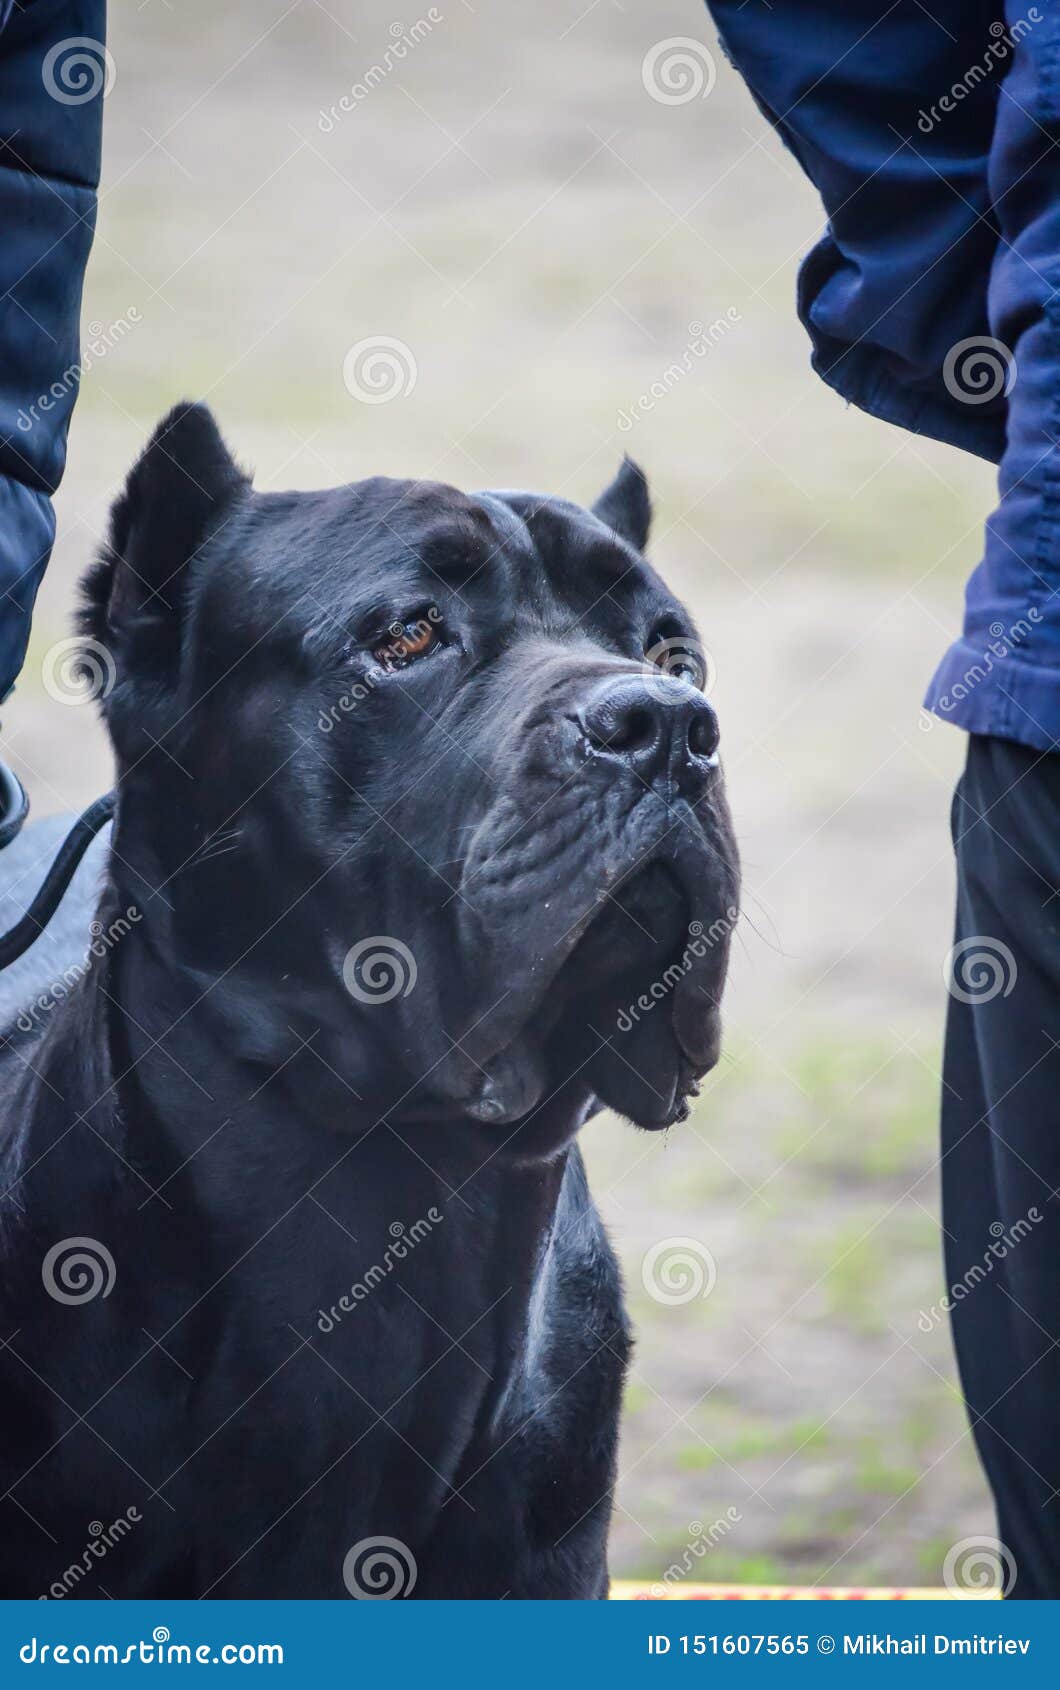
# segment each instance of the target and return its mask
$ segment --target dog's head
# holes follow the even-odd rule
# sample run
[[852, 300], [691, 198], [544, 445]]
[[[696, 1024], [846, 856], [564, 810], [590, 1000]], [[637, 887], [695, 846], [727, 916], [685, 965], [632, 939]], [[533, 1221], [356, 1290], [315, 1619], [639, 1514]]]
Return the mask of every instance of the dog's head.
[[114, 870], [174, 967], [197, 983], [227, 1020], [233, 1052], [258, 1065], [280, 1064], [301, 1039], [372, 1108], [415, 1119], [459, 1118], [548, 1147], [558, 1121], [577, 1123], [599, 1099], [644, 1127], [663, 1127], [687, 1114], [687, 1096], [718, 1055], [720, 1000], [737, 897], [736, 857], [723, 790], [715, 712], [700, 689], [698, 647], [690, 616], [644, 559], [651, 510], [643, 474], [628, 460], [593, 508], [506, 490], [468, 495], [434, 482], [373, 479], [322, 492], [256, 493], [230, 456], [207, 409], [183, 405], [164, 421], [134, 469], [113, 514], [111, 540], [87, 581], [82, 633], [104, 648], [115, 677], [104, 706], [121, 778]]

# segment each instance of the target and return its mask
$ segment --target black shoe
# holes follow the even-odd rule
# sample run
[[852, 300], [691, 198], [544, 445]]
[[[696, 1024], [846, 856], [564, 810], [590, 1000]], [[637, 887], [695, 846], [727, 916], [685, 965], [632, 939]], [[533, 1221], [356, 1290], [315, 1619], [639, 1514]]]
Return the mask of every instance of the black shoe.
[[15, 773], [0, 760], [0, 849], [11, 843], [20, 831], [29, 811], [29, 799], [24, 787]]

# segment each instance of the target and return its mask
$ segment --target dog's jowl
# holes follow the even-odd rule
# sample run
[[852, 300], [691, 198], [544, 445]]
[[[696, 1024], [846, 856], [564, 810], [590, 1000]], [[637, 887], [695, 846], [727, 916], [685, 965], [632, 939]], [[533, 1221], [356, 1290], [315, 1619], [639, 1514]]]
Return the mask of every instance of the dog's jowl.
[[[108, 670], [102, 705], [118, 768], [118, 804], [100, 892], [89, 873], [70, 891], [57, 922], [8, 980], [0, 1080], [4, 1105], [0, 1591], [7, 1597], [595, 1597], [607, 1593], [606, 1545], [628, 1331], [616, 1263], [587, 1187], [576, 1134], [603, 1107], [648, 1130], [677, 1124], [718, 1053], [719, 1004], [739, 892], [713, 709], [700, 687], [700, 645], [687, 613], [644, 559], [651, 510], [642, 473], [628, 461], [591, 511], [560, 499], [379, 478], [316, 493], [257, 493], [232, 458], [206, 409], [185, 405], [167, 417], [132, 472], [83, 595], [82, 636]], [[0, 862], [26, 898], [43, 870], [41, 839], [31, 828]]]

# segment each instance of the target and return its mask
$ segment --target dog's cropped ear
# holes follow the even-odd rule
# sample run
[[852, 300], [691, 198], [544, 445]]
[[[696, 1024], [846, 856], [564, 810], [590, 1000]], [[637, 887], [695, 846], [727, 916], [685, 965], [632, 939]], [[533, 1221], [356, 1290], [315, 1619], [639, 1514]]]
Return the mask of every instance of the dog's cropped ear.
[[161, 421], [129, 475], [123, 492], [112, 507], [109, 539], [85, 579], [79, 624], [82, 635], [106, 647], [122, 679], [129, 669], [150, 670], [155, 681], [173, 676], [179, 654], [182, 617], [195, 555], [247, 481], [230, 454], [208, 407], [183, 401]]
[[592, 506], [593, 514], [638, 551], [643, 551], [648, 541], [652, 514], [651, 503], [646, 479], [640, 467], [627, 454], [614, 480]]

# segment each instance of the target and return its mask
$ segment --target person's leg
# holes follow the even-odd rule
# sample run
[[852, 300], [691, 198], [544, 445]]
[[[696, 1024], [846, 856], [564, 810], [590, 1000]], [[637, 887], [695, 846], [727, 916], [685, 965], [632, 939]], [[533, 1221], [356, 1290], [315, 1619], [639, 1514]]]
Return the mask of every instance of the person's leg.
[[992, 738], [974, 738], [954, 806], [954, 838], [958, 871], [957, 935], [951, 965], [943, 1102], [943, 1203], [947, 1275], [958, 1364], [976, 1442], [996, 1501], [999, 1535], [1012, 1561], [1011, 1596], [1060, 1598], [1060, 1139], [1060, 757]]

